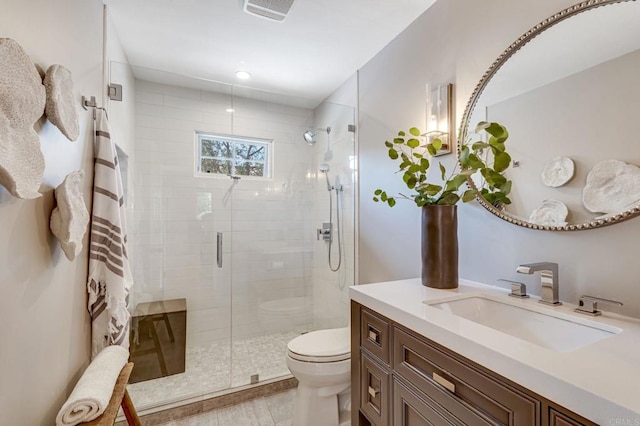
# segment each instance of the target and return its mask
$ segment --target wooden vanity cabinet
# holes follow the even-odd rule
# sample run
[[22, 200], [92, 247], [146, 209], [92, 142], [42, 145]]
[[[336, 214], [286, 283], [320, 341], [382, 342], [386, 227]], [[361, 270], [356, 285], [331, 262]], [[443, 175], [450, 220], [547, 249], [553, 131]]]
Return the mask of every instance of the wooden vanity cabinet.
[[367, 426], [461, 425], [558, 426], [591, 426], [595, 424], [445, 348], [415, 333], [375, 312], [352, 301], [351, 309], [352, 385], [352, 424]]

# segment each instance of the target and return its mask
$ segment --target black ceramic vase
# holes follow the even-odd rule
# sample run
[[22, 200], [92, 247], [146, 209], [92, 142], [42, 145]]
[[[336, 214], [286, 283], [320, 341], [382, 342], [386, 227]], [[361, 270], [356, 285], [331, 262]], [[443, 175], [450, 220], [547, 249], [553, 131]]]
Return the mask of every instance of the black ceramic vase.
[[421, 247], [422, 259], [422, 284], [428, 287], [442, 289], [453, 289], [458, 287], [458, 249], [457, 226], [457, 206], [443, 205], [428, 205], [422, 207], [422, 243]]

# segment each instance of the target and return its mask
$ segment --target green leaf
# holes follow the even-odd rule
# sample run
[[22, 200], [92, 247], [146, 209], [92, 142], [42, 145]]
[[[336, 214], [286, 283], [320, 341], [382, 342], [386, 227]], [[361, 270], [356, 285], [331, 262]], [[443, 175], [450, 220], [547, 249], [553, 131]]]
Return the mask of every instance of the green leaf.
[[512, 186], [512, 181], [508, 180], [507, 182], [499, 187], [500, 192], [501, 192], [506, 195], [507, 195], [511, 192]]
[[446, 177], [445, 178], [446, 172], [446, 170], [443, 164], [441, 163], [439, 163], [439, 166], [441, 174], [441, 179], [444, 181]]
[[389, 148], [392, 148], [393, 146], [393, 144], [391, 142], [387, 141], [385, 141], [385, 146]]
[[475, 133], [479, 133], [489, 127], [491, 123], [485, 121], [481, 121], [476, 125], [475, 132]]
[[494, 155], [494, 160], [493, 169], [497, 172], [502, 172], [509, 167], [511, 162], [511, 158], [509, 154], [505, 152], [500, 152]]
[[374, 194], [376, 195], [380, 195], [382, 192], [382, 190], [380, 189], [376, 189], [378, 190], [375, 190]]
[[410, 189], [414, 189], [417, 184], [417, 180], [415, 176], [411, 175], [406, 182], [408, 188]]
[[507, 205], [511, 203], [510, 199], [500, 192], [494, 192], [496, 193], [491, 193], [486, 195], [485, 198], [488, 202], [497, 207], [498, 207], [502, 204], [506, 204]]
[[496, 193], [490, 193], [488, 192], [483, 194], [483, 197], [489, 204], [494, 205], [495, 205], [497, 198]]
[[462, 184], [466, 181], [467, 177], [459, 174], [459, 175], [454, 176], [453, 178], [446, 182], [445, 189], [445, 191], [457, 191]]
[[482, 142], [476, 142], [472, 145], [472, 149], [475, 151], [476, 151], [488, 148], [490, 146], [486, 143]]
[[442, 149], [443, 142], [442, 141], [440, 138], [435, 138], [432, 143], [434, 147], [436, 150], [437, 151], [441, 149]]
[[[469, 167], [469, 162], [470, 152], [468, 146], [461, 146], [459, 160], [462, 167], [464, 168]], [[444, 173], [443, 171], [443, 175], [444, 177]]]
[[377, 203], [378, 201], [379, 203], [379, 199], [377, 197], [373, 197], [373, 201]]
[[422, 173], [426, 173], [430, 166], [430, 163], [428, 159], [426, 158], [422, 158], [420, 161], [420, 169]]
[[489, 146], [491, 147], [494, 154], [498, 152], [504, 152], [506, 148], [504, 143], [499, 141], [496, 137], [490, 137], [488, 141]]
[[380, 197], [381, 201], [386, 202], [388, 198], [386, 192], [382, 191], [384, 192], [382, 192]]
[[430, 144], [427, 145], [427, 149], [429, 153], [431, 156], [435, 156], [437, 154], [437, 150], [435, 149], [434, 145], [430, 143]]
[[404, 170], [405, 169], [412, 164], [414, 164], [411, 161], [405, 160], [400, 164], [400, 170]]
[[416, 173], [421, 171], [421, 169], [420, 165], [416, 164], [412, 164], [408, 169], [407, 171], [410, 173]]
[[413, 149], [417, 148], [420, 144], [420, 142], [418, 139], [412, 138], [407, 141], [407, 146], [408, 144], [409, 148]]
[[405, 140], [402, 138], [394, 138], [393, 142], [396, 144], [404, 144]]
[[421, 133], [419, 129], [415, 127], [413, 127], [409, 129], [409, 133], [414, 136], [420, 136]]
[[490, 186], [492, 188], [499, 187], [507, 182], [506, 178], [500, 174], [489, 168], [484, 168], [480, 171], [482, 175]]
[[389, 149], [388, 154], [389, 157], [394, 160], [397, 159], [398, 159], [399, 155], [397, 151], [393, 149]]
[[507, 129], [503, 126], [497, 123], [493, 122], [483, 129], [491, 135], [495, 137], [498, 141], [502, 143], [507, 140], [509, 135]]
[[474, 170], [481, 169], [485, 168], [485, 165], [483, 161], [478, 158], [475, 154], [469, 154], [468, 165], [468, 167], [474, 169]]
[[420, 159], [423, 158], [423, 155], [418, 153], [413, 152], [415, 153], [411, 154], [416, 158]]
[[426, 184], [419, 188], [419, 190], [423, 193], [428, 196], [434, 196], [439, 193], [442, 189], [442, 186], [437, 185], [433, 184]]
[[404, 131], [399, 131], [398, 133], [398, 137], [399, 136], [403, 137], [407, 135], [406, 134]]
[[454, 205], [458, 202], [460, 198], [459, 195], [454, 192], [445, 192], [442, 197], [438, 200], [437, 204], [442, 205]]
[[394, 207], [396, 204], [396, 200], [393, 198], [389, 198], [387, 202], [388, 202], [389, 207]]
[[462, 201], [466, 203], [467, 202], [469, 202], [475, 199], [478, 195], [477, 191], [469, 189], [464, 192], [462, 197]]

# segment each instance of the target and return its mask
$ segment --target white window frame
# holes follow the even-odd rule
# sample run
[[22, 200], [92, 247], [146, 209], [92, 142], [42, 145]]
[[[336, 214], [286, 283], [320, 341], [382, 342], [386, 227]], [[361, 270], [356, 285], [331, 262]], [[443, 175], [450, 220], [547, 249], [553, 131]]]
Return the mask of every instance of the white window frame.
[[[249, 160], [252, 162], [264, 164], [264, 176], [236, 175], [243, 179], [268, 180], [272, 180], [273, 146], [273, 140], [239, 136], [234, 136], [211, 132], [200, 131], [196, 131], [195, 144], [195, 175], [199, 177], [227, 177], [232, 174], [235, 174], [235, 166], [237, 162], [243, 162], [247, 160], [236, 157], [234, 146], [237, 144], [245, 144], [265, 147], [265, 160]], [[223, 157], [210, 157], [202, 155], [202, 140], [209, 140], [213, 139], [231, 143], [233, 158]], [[232, 170], [230, 174], [218, 173], [211, 173], [203, 172], [201, 168], [203, 159], [229, 160], [232, 164]]]

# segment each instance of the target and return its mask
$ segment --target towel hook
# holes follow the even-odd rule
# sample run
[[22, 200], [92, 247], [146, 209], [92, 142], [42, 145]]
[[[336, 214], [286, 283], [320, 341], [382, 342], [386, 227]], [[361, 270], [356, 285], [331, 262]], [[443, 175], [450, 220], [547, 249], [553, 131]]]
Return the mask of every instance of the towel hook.
[[105, 113], [108, 120], [108, 114], [107, 110], [103, 107], [99, 107], [97, 104], [95, 96], [91, 96], [88, 100], [84, 95], [81, 97], [82, 103], [82, 105], [83, 109], [88, 110], [88, 108], [94, 108], [93, 113], [93, 117], [94, 121], [96, 119], [96, 115], [95, 110], [98, 109], [103, 110]]

